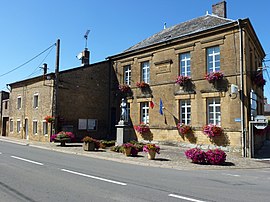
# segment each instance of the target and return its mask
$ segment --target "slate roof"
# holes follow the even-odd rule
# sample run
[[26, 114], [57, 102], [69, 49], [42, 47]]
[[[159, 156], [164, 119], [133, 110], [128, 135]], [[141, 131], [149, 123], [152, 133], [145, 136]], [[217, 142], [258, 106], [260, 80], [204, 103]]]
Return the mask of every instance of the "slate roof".
[[236, 21], [225, 18], [222, 18], [215, 15], [211, 15], [207, 14], [207, 15], [190, 20], [165, 29], [158, 33], [157, 33], [150, 37], [129, 48], [123, 52], [127, 52], [135, 50], [149, 46], [159, 43], [178, 38], [191, 34], [199, 32], [216, 27], [230, 23], [234, 22]]

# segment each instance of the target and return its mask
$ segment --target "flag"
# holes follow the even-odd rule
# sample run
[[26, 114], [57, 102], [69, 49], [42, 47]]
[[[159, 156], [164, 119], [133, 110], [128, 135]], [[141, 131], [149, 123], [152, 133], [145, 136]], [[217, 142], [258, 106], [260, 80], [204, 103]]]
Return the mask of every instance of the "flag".
[[152, 110], [154, 107], [154, 102], [152, 101], [150, 101], [150, 106]]
[[163, 114], [163, 103], [161, 97], [160, 99], [160, 105], [159, 103], [160, 107], [159, 105], [160, 109], [159, 107], [159, 112], [162, 116]]

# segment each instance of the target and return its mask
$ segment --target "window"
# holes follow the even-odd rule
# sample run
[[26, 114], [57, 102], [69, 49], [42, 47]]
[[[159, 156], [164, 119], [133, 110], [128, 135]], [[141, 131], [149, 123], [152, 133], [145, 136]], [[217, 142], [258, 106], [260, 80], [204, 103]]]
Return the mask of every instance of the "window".
[[221, 123], [221, 117], [220, 102], [220, 98], [210, 98], [207, 100], [208, 110], [208, 124], [220, 125]]
[[21, 109], [22, 105], [22, 99], [19, 95], [19, 97], [17, 97], [17, 109]]
[[190, 60], [190, 53], [182, 53], [184, 54], [180, 54], [180, 75], [187, 76], [191, 76]]
[[141, 122], [147, 124], [149, 123], [149, 103], [147, 102], [142, 102], [140, 108], [141, 106], [140, 112]]
[[17, 133], [20, 133], [21, 131], [21, 124], [20, 120], [17, 120]]
[[191, 122], [191, 105], [190, 100], [181, 100], [180, 103], [180, 122], [186, 124], [190, 124]]
[[4, 101], [4, 109], [8, 109], [8, 101]]
[[218, 46], [214, 47], [212, 47], [207, 49], [207, 71], [208, 73], [218, 71], [220, 70], [220, 50]]
[[251, 89], [250, 96], [250, 102], [251, 116], [255, 117], [257, 114], [257, 94], [252, 90]]
[[132, 66], [128, 65], [124, 67], [124, 84], [131, 85], [131, 67]]
[[126, 111], [125, 118], [124, 118], [126, 122], [129, 122], [130, 120], [129, 115], [130, 117], [130, 103], [126, 103]]
[[34, 94], [33, 101], [33, 106], [34, 108], [38, 108], [38, 94]]
[[37, 134], [37, 121], [35, 119], [33, 122], [33, 134]]
[[47, 122], [43, 122], [43, 135], [48, 135], [48, 123]]
[[142, 75], [141, 73], [142, 77], [142, 81], [146, 82], [144, 83], [149, 83], [150, 81], [150, 66], [149, 61], [145, 61], [147, 62], [142, 62], [141, 65]]
[[13, 132], [14, 128], [13, 123], [14, 125], [13, 119], [10, 119], [10, 132]]

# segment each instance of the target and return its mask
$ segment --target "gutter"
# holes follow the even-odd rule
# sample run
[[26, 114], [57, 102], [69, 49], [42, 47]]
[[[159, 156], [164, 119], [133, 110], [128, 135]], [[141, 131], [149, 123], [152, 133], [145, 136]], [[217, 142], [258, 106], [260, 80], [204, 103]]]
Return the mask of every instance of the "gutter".
[[240, 96], [241, 104], [240, 108], [241, 118], [241, 135], [242, 153], [242, 157], [247, 157], [246, 139], [246, 135], [244, 117], [245, 119], [244, 110], [244, 94], [243, 85], [244, 81], [243, 70], [243, 40], [241, 23], [241, 19], [238, 19], [237, 22], [238, 22], [239, 30], [239, 45], [240, 49], [239, 53], [240, 59], [239, 57], [240, 61], [239, 63], [240, 69]]

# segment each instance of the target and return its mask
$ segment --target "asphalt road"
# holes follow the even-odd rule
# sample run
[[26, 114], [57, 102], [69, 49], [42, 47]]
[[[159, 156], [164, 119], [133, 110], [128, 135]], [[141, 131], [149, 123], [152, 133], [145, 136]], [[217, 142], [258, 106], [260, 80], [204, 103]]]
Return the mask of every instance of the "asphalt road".
[[150, 167], [126, 164], [87, 157], [56, 152], [32, 147], [4, 142], [0, 142], [0, 202], [9, 202], [26, 201], [35, 202], [39, 201], [54, 202], [70, 201], [74, 202], [95, 201], [99, 202], [108, 201], [190, 201], [198, 202], [211, 201], [232, 201], [243, 201], [247, 202], [252, 201], [270, 201], [270, 169], [260, 169], [200, 170], [184, 171], [179, 170]]

